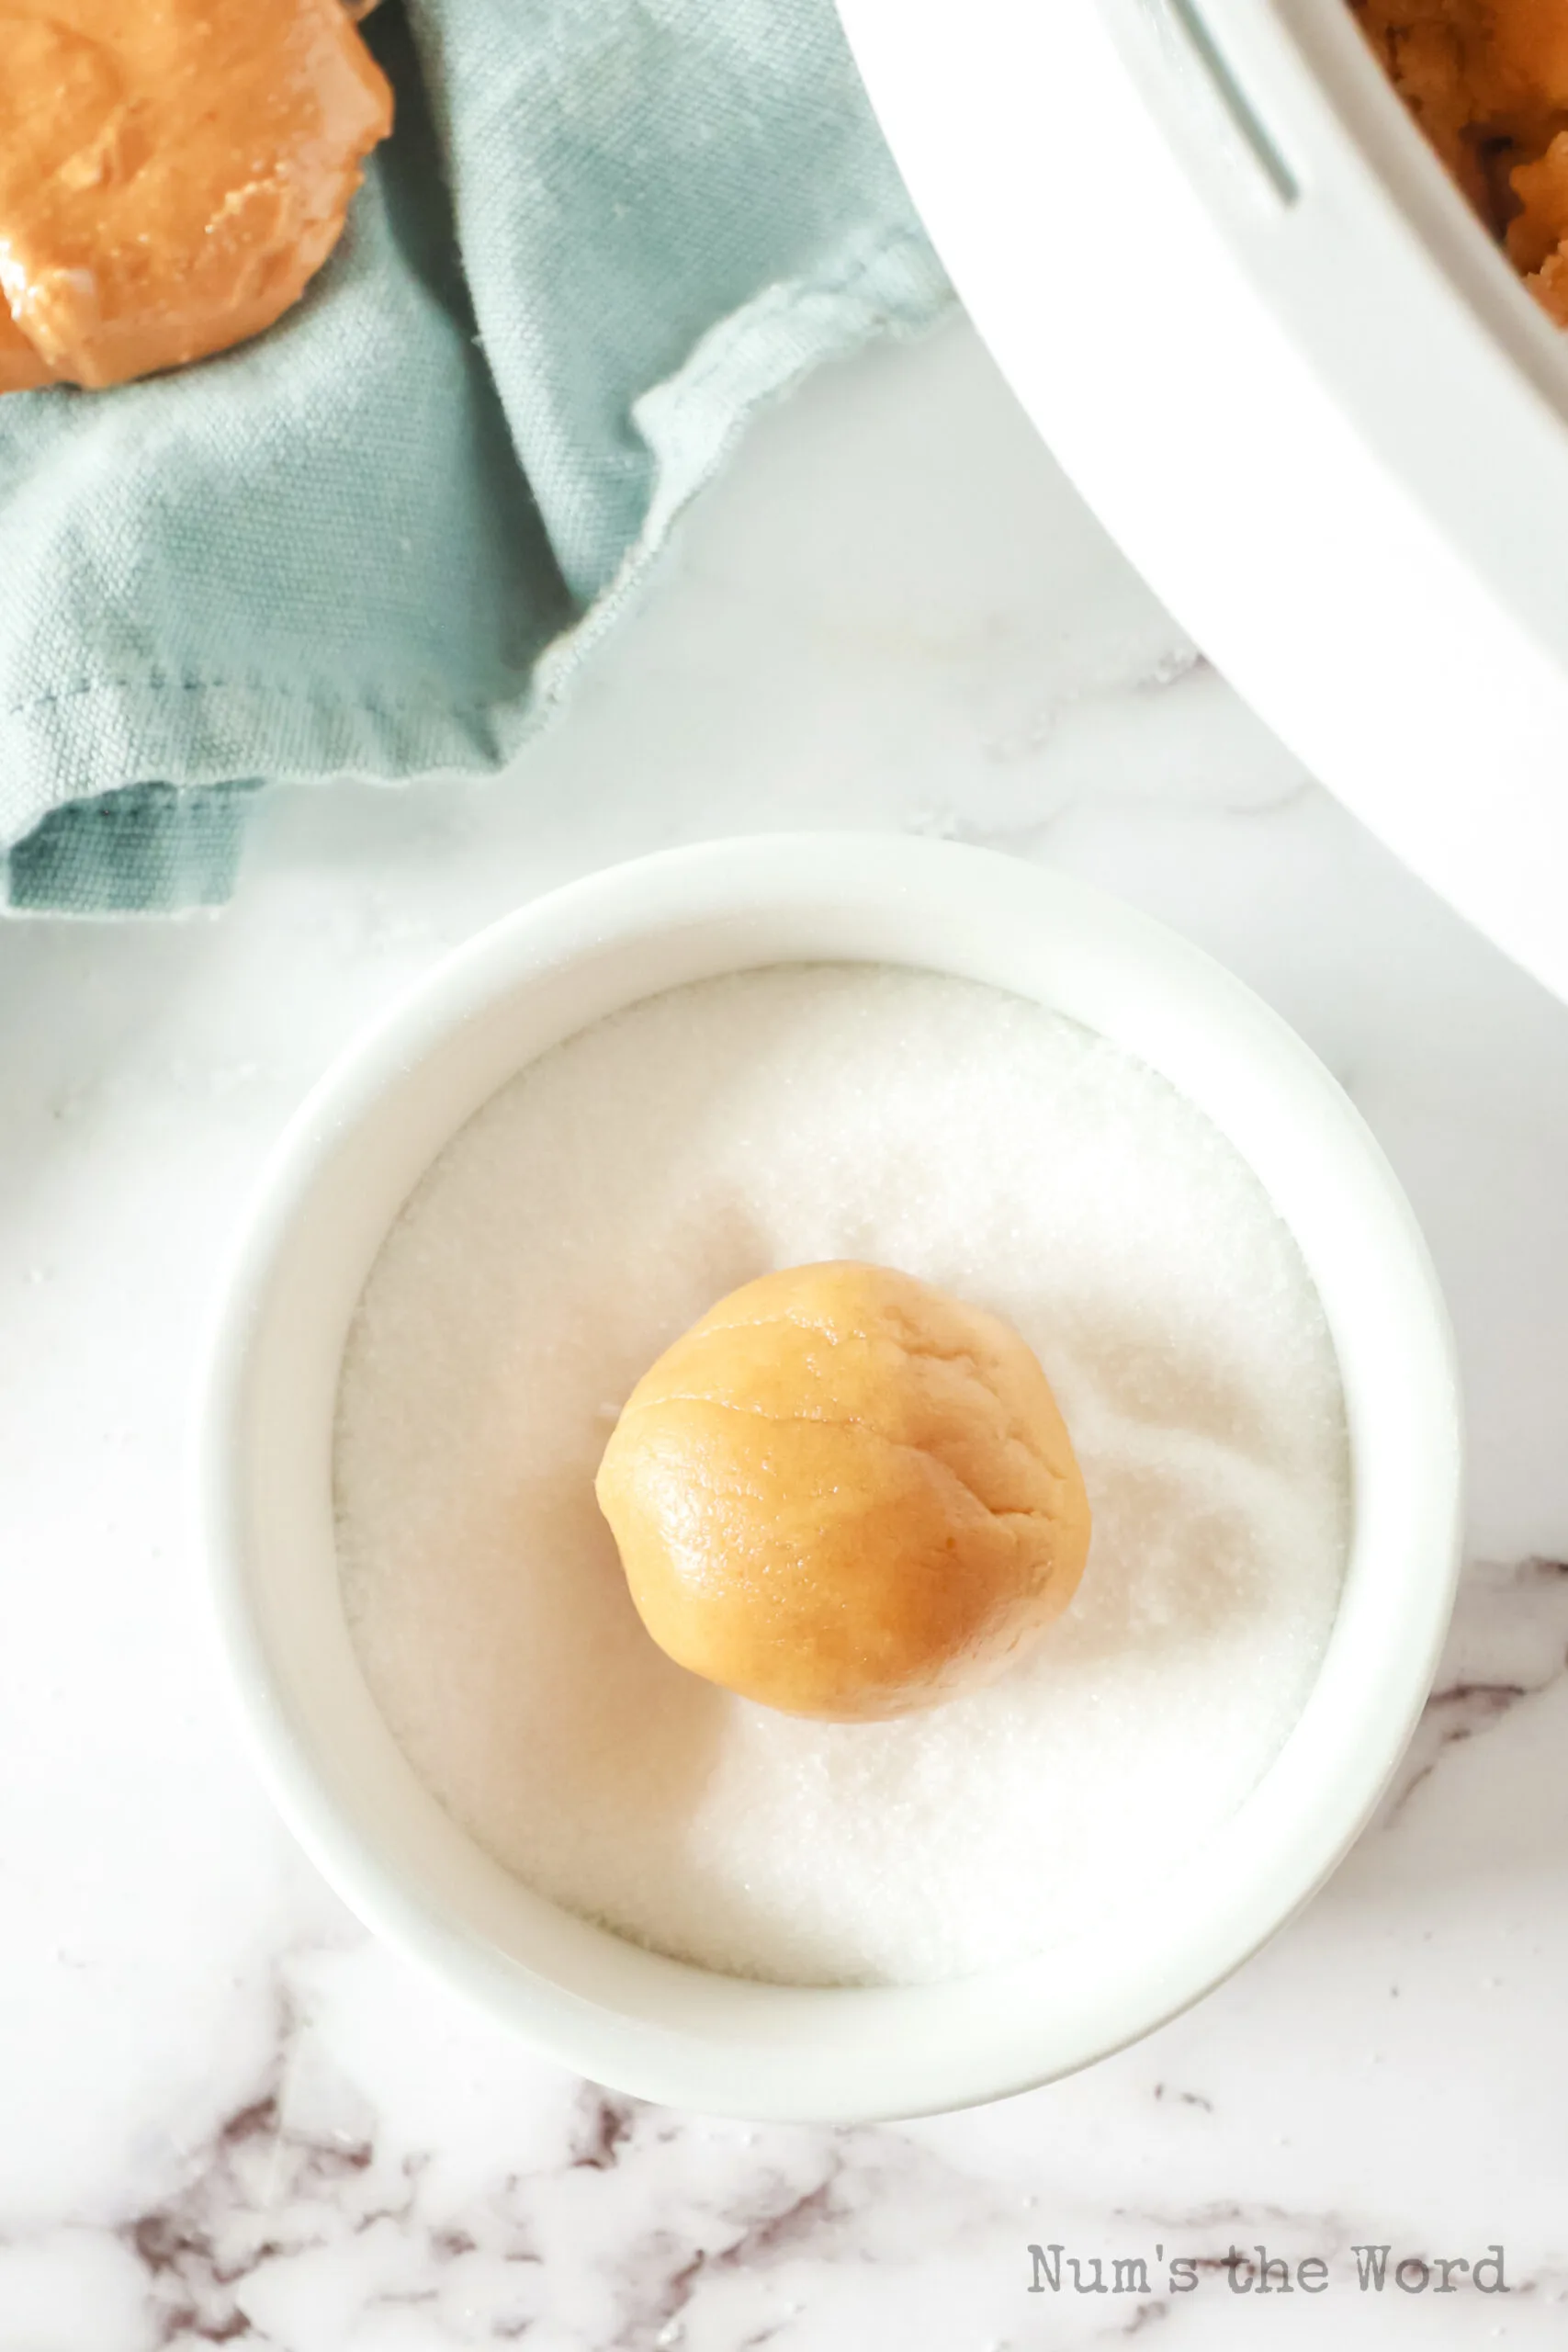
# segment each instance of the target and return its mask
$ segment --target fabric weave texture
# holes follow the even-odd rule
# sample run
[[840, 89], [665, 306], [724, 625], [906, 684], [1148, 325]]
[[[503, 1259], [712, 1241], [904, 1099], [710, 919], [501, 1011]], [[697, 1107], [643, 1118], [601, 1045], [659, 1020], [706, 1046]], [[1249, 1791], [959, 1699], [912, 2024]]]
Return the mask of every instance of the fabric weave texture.
[[951, 299], [866, 104], [829, 0], [388, 0], [365, 29], [395, 84], [399, 119], [355, 201], [342, 244], [299, 305], [257, 342], [184, 371], [95, 394], [57, 388], [0, 401], [0, 832], [6, 906], [18, 912], [159, 913], [219, 902], [232, 889], [247, 805], [257, 784], [497, 769], [558, 700], [589, 649], [637, 590], [682, 510], [720, 465], [750, 414], [818, 363], [884, 332], [922, 328]]

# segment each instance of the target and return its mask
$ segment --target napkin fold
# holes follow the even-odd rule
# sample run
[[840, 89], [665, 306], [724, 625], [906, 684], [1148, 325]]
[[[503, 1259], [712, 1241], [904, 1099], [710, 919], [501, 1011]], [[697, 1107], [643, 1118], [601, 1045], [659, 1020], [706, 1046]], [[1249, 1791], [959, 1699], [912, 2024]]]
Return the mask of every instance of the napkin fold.
[[397, 90], [398, 125], [372, 163], [338, 250], [299, 306], [257, 342], [184, 371], [96, 394], [57, 388], [0, 401], [0, 842], [11, 910], [157, 913], [220, 901], [232, 888], [247, 806], [258, 783], [495, 769], [549, 709], [600, 633], [631, 597], [682, 509], [720, 465], [749, 414], [824, 358], [935, 318], [949, 294], [865, 103], [829, 0], [389, 0], [365, 28]]

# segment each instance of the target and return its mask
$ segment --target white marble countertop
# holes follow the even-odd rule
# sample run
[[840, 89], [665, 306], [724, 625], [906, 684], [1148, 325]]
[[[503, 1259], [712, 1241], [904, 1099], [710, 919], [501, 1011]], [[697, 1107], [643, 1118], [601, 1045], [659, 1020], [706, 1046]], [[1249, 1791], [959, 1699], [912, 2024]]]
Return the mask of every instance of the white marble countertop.
[[[1467, 931], [1314, 786], [1205, 667], [1079, 508], [962, 327], [825, 377], [758, 431], [565, 719], [500, 784], [273, 796], [259, 811], [239, 903], [220, 918], [171, 925], [11, 924], [0, 938], [0, 2346], [4, 2352], [129, 2352], [228, 2342], [295, 2352], [411, 2352], [520, 2339], [534, 2352], [998, 2352], [1150, 2333], [1164, 2346], [1560, 2344], [1568, 2326], [1568, 2156], [1562, 2052], [1568, 1952], [1568, 1014]], [[1460, 1329], [1473, 1433], [1469, 1569], [1439, 1689], [1395, 1800], [1306, 1915], [1199, 2010], [1085, 2076], [987, 2110], [890, 2130], [748, 2129], [611, 2100], [503, 2040], [366, 1939], [299, 1855], [254, 1782], [213, 1675], [185, 1494], [184, 1445], [201, 1340], [238, 1204], [288, 1112], [362, 1021], [454, 941], [552, 883], [647, 848], [779, 824], [907, 828], [984, 841], [1093, 876], [1212, 948], [1294, 1022], [1344, 1080], [1382, 1138], [1426, 1223]], [[1360, 2290], [1353, 2246], [1472, 2260], [1503, 2245], [1508, 2292]], [[1119, 2294], [1031, 2293], [1030, 2244], [1149, 2263]], [[1260, 2243], [1294, 2263], [1321, 2256], [1327, 2283], [1260, 2303], [1214, 2262]], [[1201, 2256], [1195, 2292], [1172, 2292], [1171, 2260]]]

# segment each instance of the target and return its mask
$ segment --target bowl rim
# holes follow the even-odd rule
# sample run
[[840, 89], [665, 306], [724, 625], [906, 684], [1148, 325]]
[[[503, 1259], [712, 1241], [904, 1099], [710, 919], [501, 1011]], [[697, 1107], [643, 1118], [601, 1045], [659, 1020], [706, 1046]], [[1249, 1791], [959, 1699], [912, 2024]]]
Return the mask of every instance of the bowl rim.
[[[698, 843], [609, 867], [525, 904], [435, 962], [337, 1057], [284, 1129], [247, 1212], [208, 1356], [194, 1442], [200, 1551], [225, 1673], [264, 1779], [300, 1844], [365, 1925], [557, 2059], [616, 2089], [667, 2104], [762, 2120], [886, 2120], [978, 2104], [1070, 2073], [1138, 2039], [1213, 1990], [1302, 1907], [1356, 1840], [1387, 1784], [1425, 1704], [1451, 1610], [1461, 1523], [1461, 1419], [1453, 1338], [1424, 1238], [1384, 1156], [1339, 1085], [1293, 1031], [1224, 967], [1150, 918], [1063, 872], [968, 845], [880, 833], [776, 833]], [[964, 972], [987, 956], [1050, 964], [1055, 989], [994, 981], [1081, 1017], [1084, 1002], [1124, 1008], [1109, 1035], [1172, 1077], [1245, 1151], [1233, 1122], [1276, 1118], [1292, 1153], [1275, 1157], [1306, 1218], [1341, 1215], [1342, 1242], [1313, 1244], [1264, 1176], [1324, 1295], [1346, 1390], [1356, 1497], [1350, 1568], [1327, 1653], [1299, 1723], [1253, 1792], [1169, 1889], [1170, 1943], [1118, 1967], [1109, 1944], [1068, 1999], [1037, 1960], [935, 1985], [824, 1989], [744, 1983], [660, 1958], [555, 1910], [469, 1850], [487, 1880], [456, 1897], [418, 1859], [463, 1836], [425, 1793], [398, 1800], [409, 1819], [387, 1826], [349, 1788], [299, 1660], [282, 1664], [265, 1613], [279, 1562], [254, 1521], [260, 1383], [288, 1363], [276, 1306], [291, 1256], [320, 1215], [333, 1166], [489, 1016], [701, 930], [715, 970], [842, 955], [748, 953], [773, 920], [865, 937], [860, 959]], [[555, 1033], [563, 1036], [673, 980], [620, 993]], [[918, 926], [931, 953], [877, 952]], [[367, 1269], [396, 1213], [395, 1204], [364, 1248]], [[535, 1922], [516, 1951], [518, 1901]], [[1232, 1090], [1221, 1118], [1206, 1087]], [[330, 1408], [317, 1438], [330, 1462]], [[445, 1125], [422, 1166], [463, 1121]]]

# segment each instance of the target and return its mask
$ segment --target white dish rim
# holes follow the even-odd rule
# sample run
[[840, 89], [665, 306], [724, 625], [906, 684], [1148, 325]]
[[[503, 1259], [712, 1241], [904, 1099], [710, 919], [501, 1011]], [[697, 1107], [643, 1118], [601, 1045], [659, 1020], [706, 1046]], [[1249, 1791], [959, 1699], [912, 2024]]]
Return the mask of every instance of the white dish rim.
[[[200, 1533], [220, 1641], [253, 1747], [278, 1806], [323, 1873], [366, 1925], [564, 2064], [618, 2090], [669, 2105], [765, 2120], [881, 2120], [973, 2105], [1060, 2077], [1134, 2041], [1199, 1999], [1256, 1951], [1319, 1887], [1365, 1826], [1423, 1710], [1451, 1609], [1461, 1521], [1460, 1402], [1451, 1332], [1416, 1219], [1380, 1149], [1340, 1087], [1298, 1036], [1235, 977], [1164, 927], [1072, 876], [989, 851], [899, 835], [755, 835], [678, 849], [602, 871], [525, 906], [440, 961], [337, 1061], [288, 1125], [247, 1217], [208, 1365], [196, 1442]], [[860, 960], [954, 972], [1055, 1006], [1140, 1056], [1202, 1106], [1249, 1159], [1292, 1230], [1324, 1300], [1344, 1380], [1355, 1484], [1355, 1528], [1342, 1607], [1315, 1687], [1284, 1748], [1232, 1821], [1158, 1894], [1159, 1940], [1110, 1928], [1036, 1959], [948, 1984], [818, 1991], [725, 1979], [642, 1951], [542, 1901], [482, 1855], [413, 1779], [363, 1686], [321, 1546], [331, 1548], [331, 1417], [344, 1331], [368, 1267], [411, 1185], [465, 1117], [539, 1050], [618, 1006], [709, 973], [777, 962]]]

